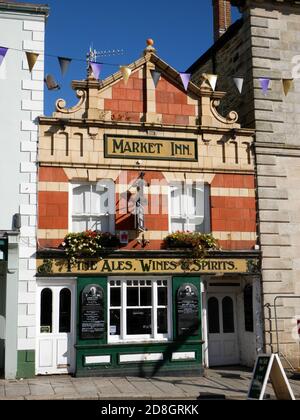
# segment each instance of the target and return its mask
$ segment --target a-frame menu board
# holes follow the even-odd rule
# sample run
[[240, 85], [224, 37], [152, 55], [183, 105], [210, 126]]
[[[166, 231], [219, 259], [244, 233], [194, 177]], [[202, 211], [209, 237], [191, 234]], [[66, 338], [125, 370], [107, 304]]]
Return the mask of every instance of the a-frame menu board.
[[268, 382], [270, 378], [277, 400], [295, 400], [295, 398], [279, 357], [276, 353], [271, 355], [258, 355], [255, 366], [251, 383], [248, 394], [248, 400], [263, 400]]

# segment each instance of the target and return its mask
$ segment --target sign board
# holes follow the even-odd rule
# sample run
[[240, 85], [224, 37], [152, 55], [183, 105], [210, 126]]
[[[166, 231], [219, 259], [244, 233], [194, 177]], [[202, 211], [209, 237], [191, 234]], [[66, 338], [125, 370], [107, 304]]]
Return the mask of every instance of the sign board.
[[80, 331], [82, 340], [91, 339], [98, 339], [102, 338], [105, 330], [104, 311], [104, 292], [102, 288], [98, 285], [87, 285], [82, 292], [81, 301], [81, 308]]
[[198, 161], [197, 143], [197, 139], [185, 139], [165, 138], [136, 136], [128, 136], [112, 135], [106, 134], [104, 137], [104, 144], [105, 158], [137, 159], [150, 160], [165, 160], [188, 161]]
[[265, 395], [266, 389], [269, 380], [270, 378], [277, 400], [295, 400], [295, 398], [279, 357], [277, 354], [267, 355], [259, 355], [257, 358], [248, 394], [248, 400], [263, 400]]
[[38, 274], [108, 274], [112, 275], [141, 274], [177, 274], [226, 273], [237, 274], [250, 272], [247, 259], [212, 259], [193, 261], [192, 262], [177, 258], [134, 259], [104, 259], [99, 260], [91, 259], [78, 260], [75, 265], [71, 265], [67, 260], [37, 260]]
[[120, 244], [128, 244], [129, 242], [129, 232], [127, 231], [120, 231], [120, 237], [119, 235]]
[[178, 336], [189, 334], [191, 336], [197, 336], [199, 329], [199, 300], [198, 291], [196, 287], [192, 284], [184, 284], [178, 289], [177, 296], [177, 316]]

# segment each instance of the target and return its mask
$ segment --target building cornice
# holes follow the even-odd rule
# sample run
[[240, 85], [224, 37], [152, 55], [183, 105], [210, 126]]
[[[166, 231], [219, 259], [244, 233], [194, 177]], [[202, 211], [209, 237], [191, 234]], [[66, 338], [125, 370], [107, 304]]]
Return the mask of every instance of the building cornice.
[[231, 127], [225, 128], [202, 126], [191, 126], [169, 125], [165, 125], [154, 123], [141, 123], [117, 121], [106, 121], [86, 119], [61, 118], [40, 116], [39, 119], [39, 125], [48, 125], [61, 127], [65, 128], [69, 126], [72, 127], [96, 127], [110, 129], [132, 129], [150, 131], [159, 131], [182, 132], [189, 132], [198, 135], [207, 133], [214, 134], [225, 134], [232, 133], [234, 130], [235, 135], [244, 136], [255, 136], [255, 129], [236, 128], [232, 129]]
[[20, 12], [41, 15], [47, 16], [48, 18], [50, 9], [48, 5], [43, 4], [21, 3], [14, 3], [7, 1], [9, 2], [0, 2], [0, 11]]

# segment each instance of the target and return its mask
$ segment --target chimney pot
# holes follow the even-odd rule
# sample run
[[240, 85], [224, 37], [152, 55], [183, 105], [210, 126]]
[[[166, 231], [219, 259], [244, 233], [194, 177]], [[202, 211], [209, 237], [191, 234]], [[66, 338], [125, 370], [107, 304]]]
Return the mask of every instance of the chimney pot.
[[215, 42], [225, 33], [231, 24], [231, 4], [230, 0], [213, 0], [214, 25], [214, 38]]

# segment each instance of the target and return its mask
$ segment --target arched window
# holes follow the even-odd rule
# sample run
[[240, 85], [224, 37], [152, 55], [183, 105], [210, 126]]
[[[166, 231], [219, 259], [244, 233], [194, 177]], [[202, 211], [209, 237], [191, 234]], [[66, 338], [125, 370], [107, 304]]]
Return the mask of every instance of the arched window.
[[247, 285], [244, 290], [244, 304], [245, 324], [245, 330], [248, 332], [254, 332], [253, 308], [253, 289], [252, 285]]
[[212, 334], [216, 334], [220, 333], [220, 329], [219, 308], [219, 303], [217, 298], [213, 297], [209, 299], [208, 304], [208, 313], [209, 329], [209, 333]]
[[232, 298], [227, 296], [223, 299], [222, 304], [223, 324], [223, 333], [234, 333], [235, 331], [234, 318], [234, 306]]
[[59, 332], [62, 333], [69, 333], [71, 330], [71, 291], [67, 288], [65, 288], [60, 291], [60, 296], [59, 317]]
[[52, 297], [52, 293], [51, 289], [47, 288], [42, 290], [41, 294], [41, 298], [40, 319], [40, 323], [41, 333], [52, 333], [52, 302], [53, 298]]

